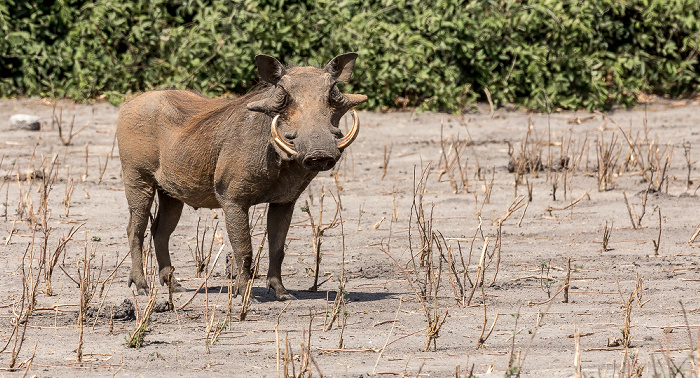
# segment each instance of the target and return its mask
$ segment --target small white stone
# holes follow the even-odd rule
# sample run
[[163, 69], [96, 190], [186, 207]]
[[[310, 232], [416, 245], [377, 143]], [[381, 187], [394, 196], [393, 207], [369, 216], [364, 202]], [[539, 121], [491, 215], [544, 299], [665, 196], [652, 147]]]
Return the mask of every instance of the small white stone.
[[16, 114], [10, 117], [10, 130], [30, 130], [35, 131], [40, 129], [40, 117], [32, 115], [22, 114]]

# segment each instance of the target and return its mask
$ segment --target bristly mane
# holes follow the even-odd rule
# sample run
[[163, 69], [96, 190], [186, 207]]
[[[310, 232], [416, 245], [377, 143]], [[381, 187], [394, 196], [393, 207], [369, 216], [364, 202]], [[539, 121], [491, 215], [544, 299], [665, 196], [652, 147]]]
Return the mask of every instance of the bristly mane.
[[190, 94], [198, 96], [195, 100], [190, 96], [184, 96], [176, 91], [168, 91], [164, 92], [165, 98], [172, 106], [180, 111], [183, 116], [190, 119], [185, 123], [185, 127], [189, 129], [208, 128], [218, 123], [225, 122], [233, 117], [236, 113], [247, 112], [246, 105], [256, 97], [258, 97], [273, 88], [273, 86], [265, 83], [261, 83], [252, 88], [249, 92], [241, 96], [230, 98], [210, 98], [194, 91], [188, 91]]

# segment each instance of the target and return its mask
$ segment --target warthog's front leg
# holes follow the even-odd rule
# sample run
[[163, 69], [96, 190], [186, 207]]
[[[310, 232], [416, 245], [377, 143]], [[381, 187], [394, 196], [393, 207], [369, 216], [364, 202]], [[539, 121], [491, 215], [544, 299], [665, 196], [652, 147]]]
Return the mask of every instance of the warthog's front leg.
[[282, 283], [281, 274], [281, 267], [284, 256], [284, 248], [286, 237], [290, 224], [294, 208], [294, 203], [288, 204], [269, 204], [267, 223], [269, 238], [269, 265], [267, 279], [268, 288], [274, 289], [278, 300], [295, 299], [285, 288]]
[[[226, 226], [234, 257], [237, 269], [237, 277], [233, 293], [234, 297], [240, 294], [244, 294], [248, 283], [252, 278], [251, 264], [252, 262], [252, 249], [249, 222], [248, 208], [235, 204], [221, 204], [225, 214]], [[232, 274], [233, 270], [231, 267], [230, 271]]]

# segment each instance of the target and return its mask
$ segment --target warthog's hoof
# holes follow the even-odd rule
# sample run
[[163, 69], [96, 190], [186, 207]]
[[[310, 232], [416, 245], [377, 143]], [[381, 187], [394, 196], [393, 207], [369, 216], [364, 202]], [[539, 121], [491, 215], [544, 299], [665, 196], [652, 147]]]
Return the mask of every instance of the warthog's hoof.
[[179, 282], [175, 281], [172, 286], [173, 286], [173, 290], [171, 290], [175, 293], [183, 292], [187, 291]]
[[127, 287], [131, 288], [132, 284], [135, 285], [136, 289], [136, 294], [139, 295], [148, 295], [148, 287], [145, 283], [141, 285], [136, 282], [138, 281], [130, 279], [128, 283]]
[[289, 293], [284, 293], [286, 294], [278, 295], [276, 300], [281, 301], [296, 300], [297, 298], [291, 294]]

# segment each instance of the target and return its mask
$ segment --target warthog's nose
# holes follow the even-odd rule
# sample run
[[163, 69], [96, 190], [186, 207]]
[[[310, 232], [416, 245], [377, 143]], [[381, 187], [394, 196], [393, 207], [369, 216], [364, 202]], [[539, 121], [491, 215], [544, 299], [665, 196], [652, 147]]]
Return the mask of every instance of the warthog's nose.
[[325, 154], [321, 153], [314, 153], [304, 158], [303, 162], [304, 168], [314, 171], [324, 171], [333, 168], [336, 162], [334, 158]]

